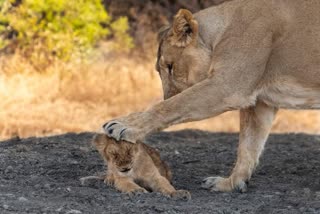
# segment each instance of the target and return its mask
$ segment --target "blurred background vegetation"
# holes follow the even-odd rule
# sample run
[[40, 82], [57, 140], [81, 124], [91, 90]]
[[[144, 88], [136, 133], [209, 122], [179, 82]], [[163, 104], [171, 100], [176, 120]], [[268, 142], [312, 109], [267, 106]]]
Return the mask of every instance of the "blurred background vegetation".
[[1, 9], [0, 24], [0, 48], [4, 52], [9, 54], [17, 51], [25, 56], [25, 58], [30, 60], [34, 66], [38, 67], [39, 64], [48, 65], [48, 61], [59, 59], [65, 61], [69, 61], [75, 58], [85, 56], [89, 53], [99, 41], [113, 35], [118, 46], [128, 49], [133, 47], [132, 39], [127, 32], [129, 28], [127, 17], [123, 16], [113, 20], [107, 12], [100, 0], [81, 0], [76, 2], [67, 0], [25, 0], [21, 1], [13, 0], [1, 0], [0, 5]]
[[[154, 68], [157, 45], [156, 39], [157, 31], [164, 25], [168, 25], [177, 11], [181, 8], [186, 8], [194, 12], [204, 8], [224, 2], [224, 0], [71, 0], [0, 0], [0, 139], [16, 136], [20, 137], [50, 135], [66, 132], [96, 131], [106, 120], [136, 111], [140, 111], [162, 99], [162, 94], [160, 80]], [[274, 132], [293, 131], [303, 131], [313, 133], [319, 133], [320, 114], [315, 111], [281, 111], [275, 122]], [[200, 128], [213, 131], [226, 131], [231, 132], [238, 131], [238, 113], [230, 112], [216, 118], [200, 122], [177, 126], [172, 129], [187, 128]]]

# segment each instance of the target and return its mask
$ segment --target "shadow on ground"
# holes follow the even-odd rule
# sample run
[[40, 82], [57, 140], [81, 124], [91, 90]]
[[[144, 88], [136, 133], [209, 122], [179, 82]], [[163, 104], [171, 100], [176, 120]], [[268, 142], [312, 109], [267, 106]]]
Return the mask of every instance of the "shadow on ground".
[[177, 188], [190, 190], [192, 195], [192, 201], [174, 201], [155, 193], [150, 193], [132, 198], [120, 193], [101, 182], [96, 182], [86, 186], [80, 186], [79, 178], [97, 173], [104, 170], [104, 165], [98, 154], [90, 143], [93, 133], [71, 134], [42, 138], [12, 139], [0, 143], [0, 213], [67, 213], [71, 214], [90, 213], [291, 213], [320, 213], [320, 137], [300, 134], [282, 135], [272, 135], [269, 139], [260, 164], [250, 183], [248, 192], [243, 194], [237, 193], [212, 193], [200, 188], [200, 183], [203, 178], [214, 175], [228, 175], [233, 165], [236, 155], [237, 135], [213, 133], [191, 130], [175, 132], [164, 132], [152, 135], [147, 139], [147, 143], [159, 149], [163, 158], [168, 162], [174, 173], [173, 183]]

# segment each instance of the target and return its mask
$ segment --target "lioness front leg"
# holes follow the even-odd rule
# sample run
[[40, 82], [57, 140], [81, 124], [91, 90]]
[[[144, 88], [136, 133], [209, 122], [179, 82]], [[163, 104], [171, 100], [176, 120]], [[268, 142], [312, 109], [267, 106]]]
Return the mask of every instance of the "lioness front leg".
[[235, 166], [230, 177], [226, 178], [216, 177], [209, 177], [204, 180], [202, 186], [206, 188], [210, 189], [214, 191], [228, 191], [237, 190], [244, 193], [247, 189], [247, 183], [251, 177], [252, 173], [257, 165], [261, 154], [270, 131], [277, 109], [268, 106], [262, 102], [258, 102], [256, 106], [240, 111], [240, 130], [239, 143], [237, 157], [237, 161]]
[[[144, 112], [134, 113], [128, 116], [113, 120], [107, 123], [103, 126], [104, 130], [109, 137], [113, 137], [117, 140], [123, 140], [134, 143], [144, 138], [148, 134], [165, 128], [172, 125], [187, 122], [200, 120], [215, 116], [229, 110], [234, 110], [247, 107], [254, 104], [256, 98], [254, 94], [254, 89], [248, 89], [248, 91], [244, 93], [239, 93], [235, 91], [236, 87], [229, 85], [223, 78], [213, 77], [203, 81], [168, 99], [163, 101]], [[249, 83], [243, 83], [248, 87]], [[203, 92], [207, 92], [204, 97]]]

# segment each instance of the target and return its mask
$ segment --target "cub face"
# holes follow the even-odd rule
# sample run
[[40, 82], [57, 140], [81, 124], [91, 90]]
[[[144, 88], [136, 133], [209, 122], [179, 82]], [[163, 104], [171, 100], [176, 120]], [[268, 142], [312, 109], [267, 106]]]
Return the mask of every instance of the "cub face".
[[138, 145], [136, 144], [129, 143], [124, 141], [116, 142], [113, 138], [109, 138], [105, 135], [96, 135], [94, 139], [93, 138], [93, 143], [96, 147], [101, 156], [109, 163], [116, 167], [116, 169], [120, 172], [124, 173], [128, 172], [132, 169], [133, 165], [133, 162], [134, 158], [138, 151]]

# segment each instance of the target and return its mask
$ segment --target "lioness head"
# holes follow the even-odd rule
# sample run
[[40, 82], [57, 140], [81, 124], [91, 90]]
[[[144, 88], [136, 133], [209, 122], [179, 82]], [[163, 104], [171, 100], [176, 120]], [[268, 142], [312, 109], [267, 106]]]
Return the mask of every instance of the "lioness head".
[[164, 99], [169, 98], [181, 92], [196, 83], [206, 78], [207, 76], [210, 65], [210, 50], [206, 48], [204, 43], [199, 35], [199, 26], [197, 21], [191, 12], [182, 8], [174, 18], [172, 25], [168, 27], [164, 27], [159, 33], [158, 38], [159, 44], [156, 68], [160, 75], [162, 83], [164, 95]]
[[123, 172], [127, 172], [131, 170], [133, 163], [133, 159], [138, 150], [138, 144], [134, 144], [127, 142], [123, 141], [117, 142], [114, 139], [110, 138], [104, 134], [99, 134], [94, 137], [93, 142], [102, 157], [107, 161], [111, 163], [116, 167], [118, 171]]

